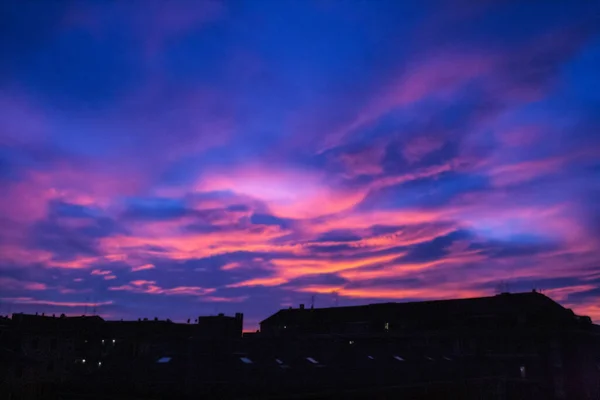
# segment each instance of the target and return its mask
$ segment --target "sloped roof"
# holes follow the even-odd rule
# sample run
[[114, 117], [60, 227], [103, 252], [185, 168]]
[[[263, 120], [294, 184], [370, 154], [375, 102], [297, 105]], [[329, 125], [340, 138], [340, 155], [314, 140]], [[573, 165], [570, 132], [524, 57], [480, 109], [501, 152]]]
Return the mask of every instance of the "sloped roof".
[[527, 312], [546, 312], [550, 311], [566, 313], [566, 309], [546, 296], [538, 292], [526, 292], [524, 293], [507, 293], [488, 297], [412, 302], [397, 302], [379, 303], [357, 306], [336, 307], [308, 309], [283, 309], [260, 322], [270, 324], [283, 323], [287, 321], [317, 320], [325, 320], [333, 322], [358, 321], [371, 321], [374, 316], [384, 314], [397, 319], [429, 319], [476, 315], [512, 313], [516, 310]]

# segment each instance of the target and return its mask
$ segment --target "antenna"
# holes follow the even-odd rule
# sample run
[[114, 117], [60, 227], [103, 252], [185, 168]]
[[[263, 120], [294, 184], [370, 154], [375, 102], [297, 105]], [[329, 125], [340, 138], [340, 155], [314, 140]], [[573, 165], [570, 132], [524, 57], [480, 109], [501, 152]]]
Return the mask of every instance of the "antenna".
[[96, 307], [97, 305], [95, 301], [94, 302], [94, 297], [92, 294], [92, 304], [93, 302], [92, 315], [95, 316], [96, 316]]
[[315, 300], [315, 296], [314, 293], [311, 297], [311, 309], [314, 309]]
[[496, 286], [496, 294], [509, 293], [510, 289], [509, 285], [507, 281], [501, 280]]

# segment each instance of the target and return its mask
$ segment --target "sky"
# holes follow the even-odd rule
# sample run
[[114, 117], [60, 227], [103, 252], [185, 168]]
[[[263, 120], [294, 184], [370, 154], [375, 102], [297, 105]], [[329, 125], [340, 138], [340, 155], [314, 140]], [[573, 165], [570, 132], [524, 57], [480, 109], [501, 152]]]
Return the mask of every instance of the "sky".
[[399, 1], [395, 0], [115, 1], [7, 1], [0, 5], [0, 313], [97, 314], [109, 319], [168, 318], [179, 322], [202, 315], [245, 313], [245, 329], [256, 329], [259, 322], [281, 308], [314, 303], [316, 307], [494, 295], [502, 287], [514, 292], [538, 289], [571, 309], [600, 323], [600, 3], [592, 1]]

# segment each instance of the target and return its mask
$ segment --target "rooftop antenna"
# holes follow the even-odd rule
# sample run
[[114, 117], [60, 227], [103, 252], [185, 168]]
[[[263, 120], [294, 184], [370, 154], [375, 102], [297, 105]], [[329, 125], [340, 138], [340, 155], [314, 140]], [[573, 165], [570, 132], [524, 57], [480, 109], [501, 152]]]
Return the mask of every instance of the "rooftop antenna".
[[499, 294], [505, 293], [509, 293], [509, 283], [503, 280], [499, 282], [496, 287], [496, 293]]
[[314, 309], [315, 300], [315, 296], [314, 293], [311, 297], [311, 309]]
[[97, 305], [95, 301], [94, 302], [94, 298], [92, 294], [92, 301], [93, 305], [92, 314], [94, 316], [96, 316], [96, 309]]

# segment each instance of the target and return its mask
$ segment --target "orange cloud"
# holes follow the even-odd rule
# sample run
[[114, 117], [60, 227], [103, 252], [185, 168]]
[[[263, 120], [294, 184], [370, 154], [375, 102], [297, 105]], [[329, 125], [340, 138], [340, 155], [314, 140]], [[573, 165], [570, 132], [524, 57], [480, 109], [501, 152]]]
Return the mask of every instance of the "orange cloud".
[[232, 262], [222, 266], [220, 269], [225, 271], [230, 270], [236, 269], [240, 267], [241, 265], [240, 263], [236, 262]]
[[311, 285], [297, 290], [303, 292], [322, 294], [331, 294], [335, 293], [340, 296], [351, 298], [364, 299], [392, 299], [396, 300], [409, 299], [421, 299], [419, 300], [476, 297], [490, 295], [489, 291], [465, 288], [460, 285], [435, 285], [419, 288], [397, 288], [376, 286], [361, 288], [346, 288], [339, 286], [317, 285]]
[[244, 287], [257, 286], [278, 286], [287, 282], [288, 280], [284, 278], [276, 277], [269, 278], [258, 278], [252, 279], [237, 283], [227, 285], [227, 287], [232, 288]]

